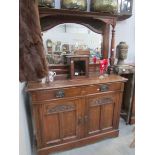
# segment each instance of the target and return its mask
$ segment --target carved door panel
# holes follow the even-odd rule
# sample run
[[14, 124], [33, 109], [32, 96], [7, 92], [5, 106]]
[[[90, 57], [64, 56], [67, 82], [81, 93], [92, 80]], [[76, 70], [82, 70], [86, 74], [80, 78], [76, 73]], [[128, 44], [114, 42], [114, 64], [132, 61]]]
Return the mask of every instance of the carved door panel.
[[78, 125], [77, 121], [79, 117], [78, 100], [63, 100], [59, 101], [55, 101], [51, 103], [47, 104], [44, 105], [43, 124], [43, 136], [44, 143], [45, 145], [52, 144], [61, 143], [73, 140], [78, 138], [79, 136]]
[[86, 113], [87, 121], [86, 134], [89, 135], [90, 135], [102, 132], [113, 129], [115, 125], [116, 118], [114, 118], [115, 115], [118, 119], [117, 114], [117, 110], [119, 109], [115, 106], [118, 106], [117, 101], [116, 95], [112, 94], [114, 95], [93, 95], [86, 98]]

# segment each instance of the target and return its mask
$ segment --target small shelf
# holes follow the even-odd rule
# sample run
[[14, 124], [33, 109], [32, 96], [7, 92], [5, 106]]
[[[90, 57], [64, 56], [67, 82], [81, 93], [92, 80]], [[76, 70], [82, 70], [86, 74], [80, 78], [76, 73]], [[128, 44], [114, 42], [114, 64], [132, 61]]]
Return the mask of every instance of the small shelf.
[[56, 9], [44, 7], [39, 7], [40, 18], [41, 17], [42, 17], [48, 14], [59, 16], [58, 15], [66, 16], [64, 15], [75, 16], [92, 17], [94, 18], [103, 17], [107, 16], [113, 18], [113, 17], [117, 17], [118, 16], [111, 13], [97, 12], [78, 11], [77, 10], [57, 9]]
[[108, 18], [108, 19], [112, 18], [110, 19], [116, 18], [118, 20], [124, 20], [131, 17], [133, 15], [129, 14], [126, 14], [122, 15], [110, 13], [104, 12], [96, 12], [80, 11], [74, 10], [60, 9], [56, 9], [44, 7], [39, 7], [39, 11], [40, 17], [41, 18], [48, 16], [72, 16], [89, 18], [100, 19], [104, 19]]

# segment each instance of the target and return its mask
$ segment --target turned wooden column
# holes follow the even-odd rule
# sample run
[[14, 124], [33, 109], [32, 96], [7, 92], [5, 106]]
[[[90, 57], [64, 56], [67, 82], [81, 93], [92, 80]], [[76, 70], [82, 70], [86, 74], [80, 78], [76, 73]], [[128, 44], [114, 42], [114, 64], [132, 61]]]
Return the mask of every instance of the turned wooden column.
[[110, 65], [113, 66], [114, 65], [115, 57], [114, 59], [115, 49], [115, 26], [111, 27], [113, 28], [112, 31], [111, 45], [110, 56]]
[[112, 25], [112, 33], [111, 44], [110, 55], [109, 62], [110, 60], [109, 72], [111, 75], [114, 71], [114, 67], [115, 57], [115, 25]]
[[103, 57], [104, 59], [108, 59], [109, 47], [109, 39], [110, 25], [108, 24], [106, 24], [104, 28], [102, 33], [103, 39], [102, 51]]

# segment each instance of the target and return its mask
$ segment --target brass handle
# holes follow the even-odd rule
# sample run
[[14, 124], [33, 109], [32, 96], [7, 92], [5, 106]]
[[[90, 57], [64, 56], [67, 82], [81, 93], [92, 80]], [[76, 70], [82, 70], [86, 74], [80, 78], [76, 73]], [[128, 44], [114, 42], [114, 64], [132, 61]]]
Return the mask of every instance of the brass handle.
[[65, 95], [64, 90], [58, 90], [56, 93], [56, 97], [59, 98], [63, 98]]
[[109, 88], [108, 85], [104, 85], [104, 84], [100, 86], [100, 91], [103, 92], [108, 91]]

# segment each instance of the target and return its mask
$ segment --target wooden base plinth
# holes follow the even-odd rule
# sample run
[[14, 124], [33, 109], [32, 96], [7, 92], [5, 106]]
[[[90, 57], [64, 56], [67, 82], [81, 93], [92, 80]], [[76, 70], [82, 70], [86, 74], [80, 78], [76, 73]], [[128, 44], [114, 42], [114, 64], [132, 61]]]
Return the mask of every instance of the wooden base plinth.
[[103, 133], [96, 135], [85, 138], [70, 142], [66, 143], [53, 146], [40, 149], [37, 150], [38, 154], [39, 155], [47, 155], [54, 152], [57, 152], [66, 150], [71, 149], [82, 146], [89, 144], [91, 144], [104, 139], [107, 138], [117, 137], [119, 133], [119, 130], [113, 130], [105, 133]]

